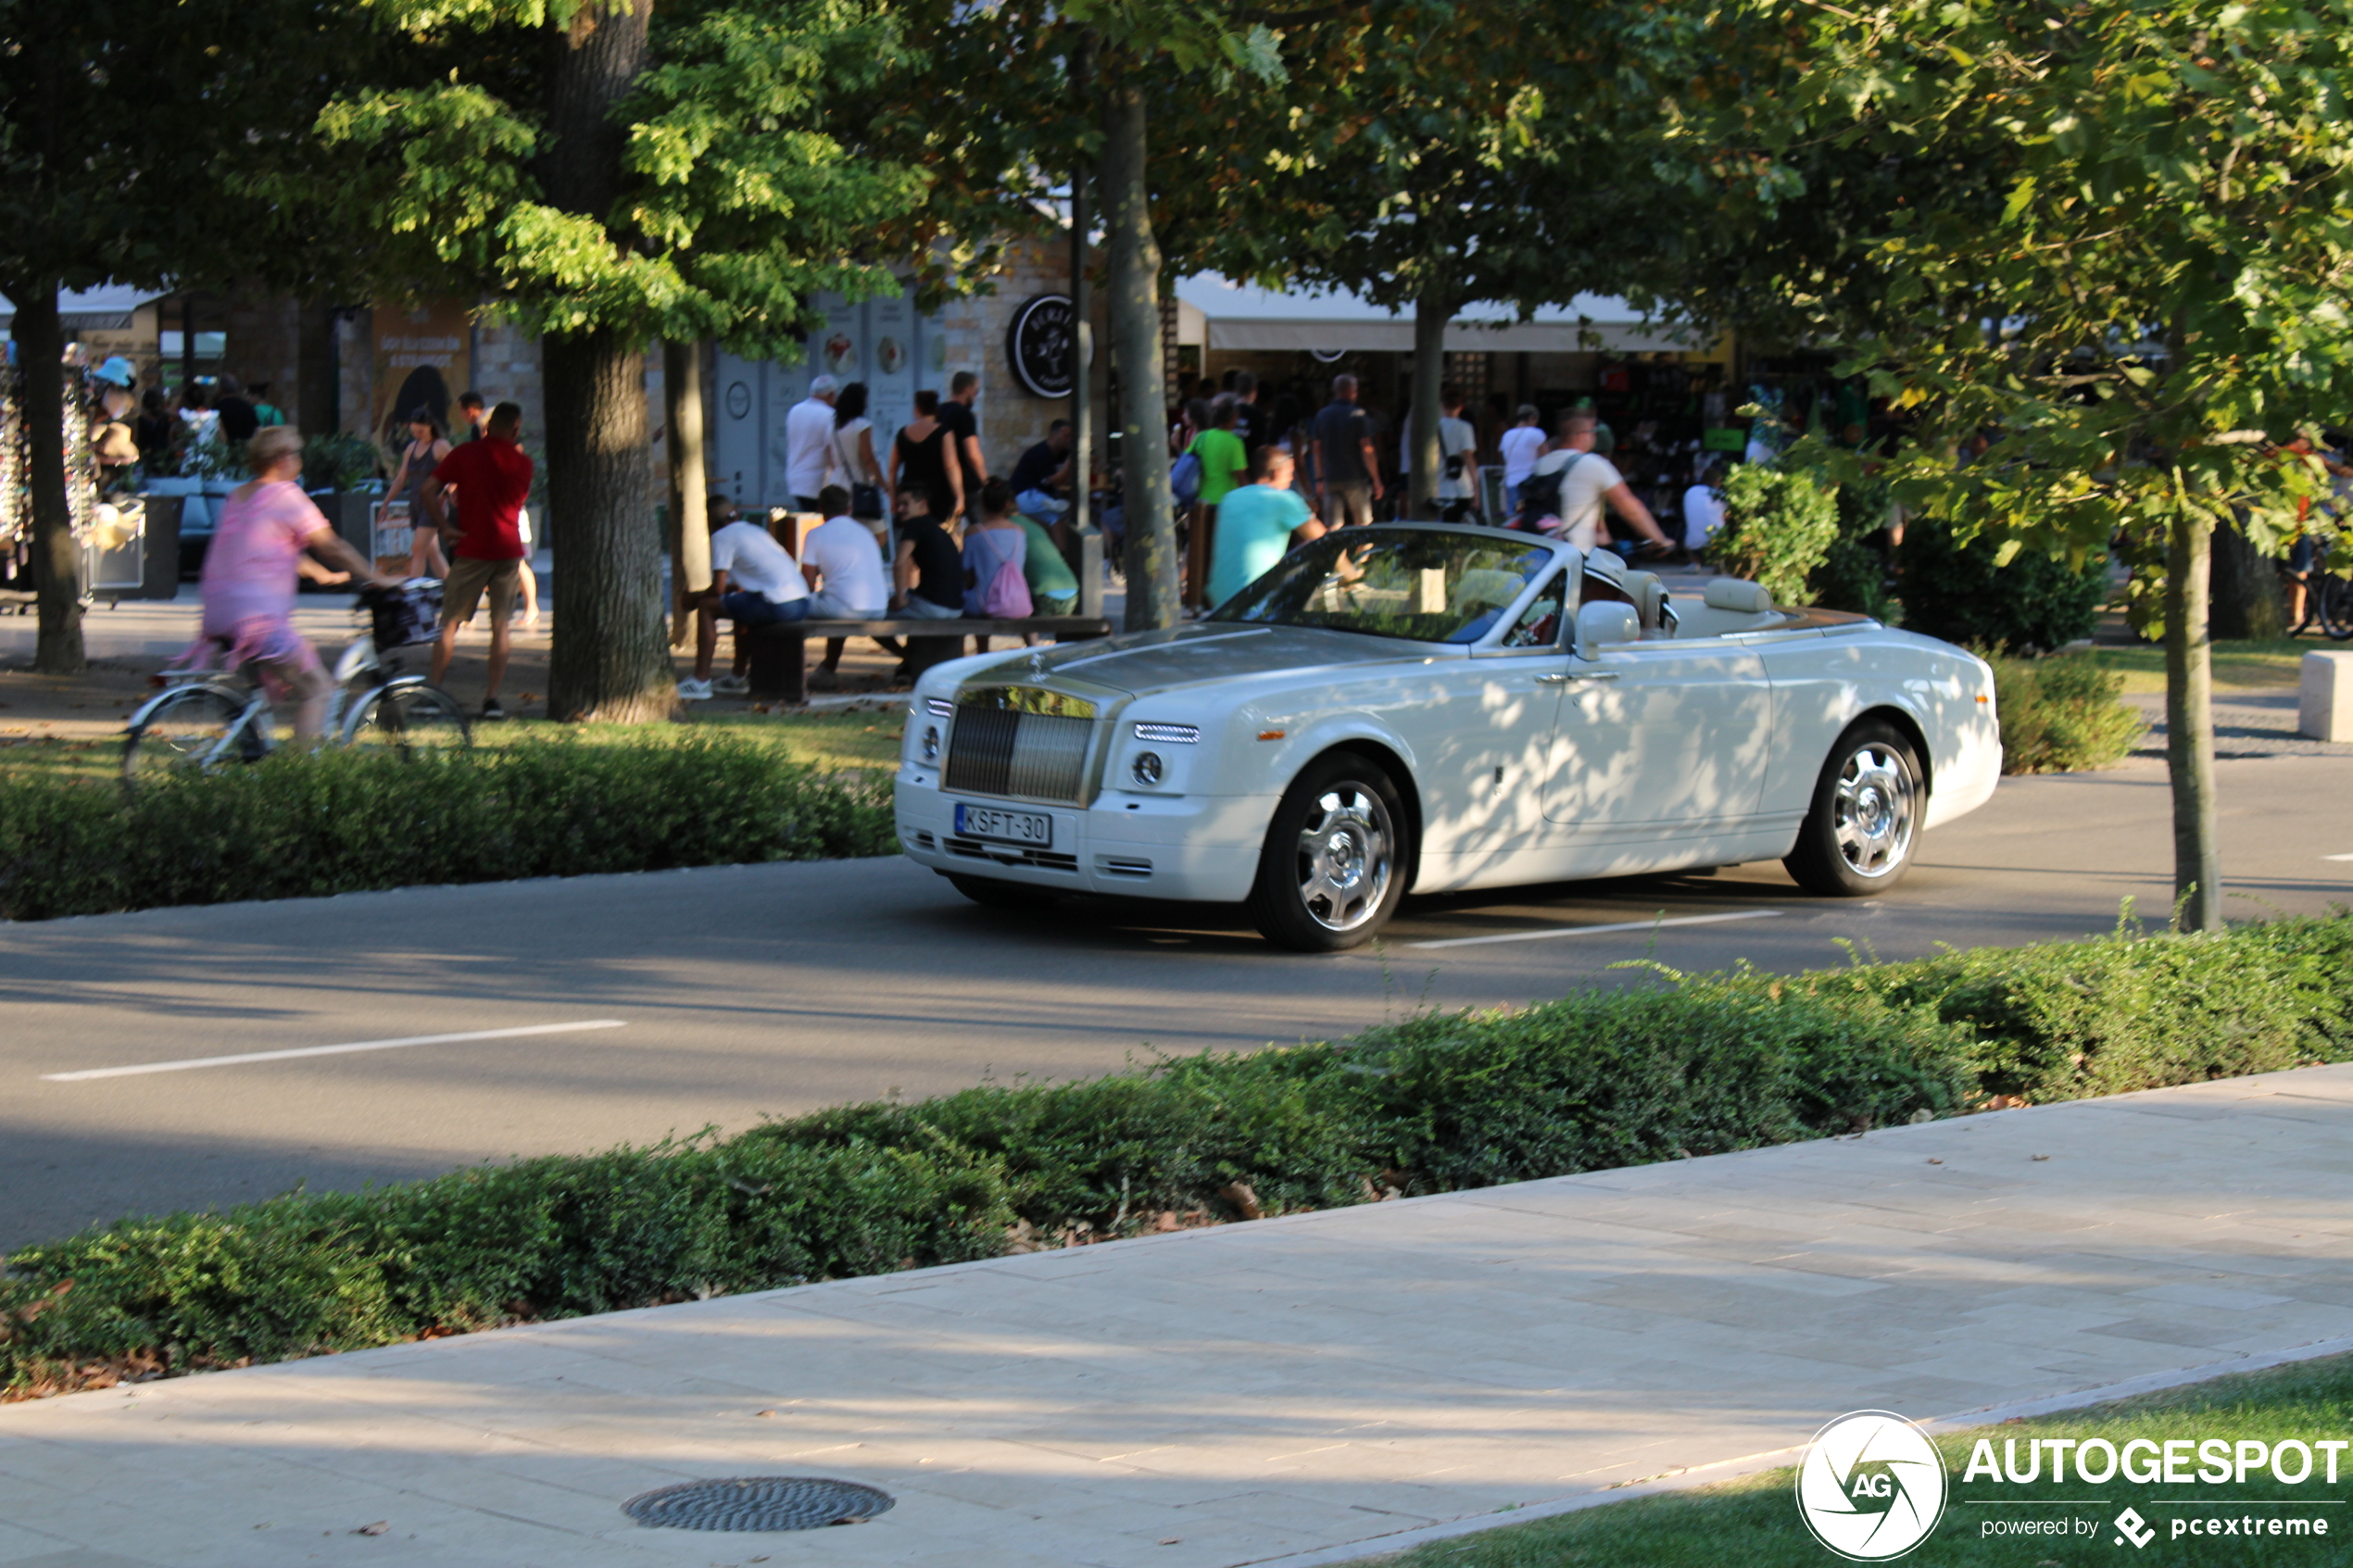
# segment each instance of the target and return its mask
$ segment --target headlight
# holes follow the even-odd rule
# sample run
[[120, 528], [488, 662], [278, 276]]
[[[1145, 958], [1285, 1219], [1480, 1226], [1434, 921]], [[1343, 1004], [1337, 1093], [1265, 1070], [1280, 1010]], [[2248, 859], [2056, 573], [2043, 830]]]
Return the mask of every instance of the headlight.
[[936, 761], [940, 752], [940, 734], [937, 725], [930, 725], [925, 730], [921, 743], [921, 755], [925, 761]]
[[1156, 752], [1143, 751], [1135, 755], [1131, 762], [1131, 775], [1137, 784], [1146, 786], [1157, 785], [1163, 776], [1164, 769], [1162, 758]]

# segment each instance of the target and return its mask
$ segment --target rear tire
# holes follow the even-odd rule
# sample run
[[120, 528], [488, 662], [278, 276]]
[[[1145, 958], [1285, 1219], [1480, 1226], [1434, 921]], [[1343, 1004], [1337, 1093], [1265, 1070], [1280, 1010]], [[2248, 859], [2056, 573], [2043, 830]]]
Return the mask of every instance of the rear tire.
[[1385, 770], [1362, 756], [1340, 751], [1320, 759], [1296, 779], [1273, 814], [1248, 907], [1254, 923], [1269, 942], [1301, 952], [1335, 952], [1356, 947], [1374, 937], [1394, 912], [1403, 892], [1408, 863], [1402, 799]]
[[127, 790], [167, 777], [204, 771], [228, 763], [254, 760], [266, 752], [261, 736], [250, 727], [224, 749], [220, 744], [247, 705], [244, 696], [209, 684], [191, 684], [164, 696], [127, 735], [120, 774]]
[[1900, 881], [1911, 864], [1927, 797], [1914, 745], [1892, 724], [1869, 719], [1850, 726], [1832, 748], [1819, 776], [1811, 807], [1793, 849], [1782, 863], [1800, 886], [1824, 897], [1866, 897], [1886, 892]]
[[981, 907], [1001, 910], [1034, 911], [1051, 908], [1059, 897], [1052, 891], [1001, 880], [959, 873], [946, 873], [952, 886], [962, 895]]
[[2316, 570], [2310, 576], [2310, 592], [2317, 599], [2314, 614], [2324, 634], [2334, 641], [2353, 640], [2353, 583]]

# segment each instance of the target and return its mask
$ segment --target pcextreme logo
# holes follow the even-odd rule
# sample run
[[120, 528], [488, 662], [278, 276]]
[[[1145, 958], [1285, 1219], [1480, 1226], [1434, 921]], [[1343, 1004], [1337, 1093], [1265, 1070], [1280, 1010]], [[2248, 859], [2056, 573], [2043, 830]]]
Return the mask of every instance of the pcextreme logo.
[[1946, 1474], [1943, 1461], [1925, 1431], [1898, 1414], [1880, 1410], [1843, 1414], [1826, 1424], [1813, 1438], [1796, 1474], [1795, 1498], [1802, 1518], [1823, 1547], [1850, 1562], [1879, 1562], [1897, 1558], [1911, 1550], [1933, 1531], [1946, 1505]]

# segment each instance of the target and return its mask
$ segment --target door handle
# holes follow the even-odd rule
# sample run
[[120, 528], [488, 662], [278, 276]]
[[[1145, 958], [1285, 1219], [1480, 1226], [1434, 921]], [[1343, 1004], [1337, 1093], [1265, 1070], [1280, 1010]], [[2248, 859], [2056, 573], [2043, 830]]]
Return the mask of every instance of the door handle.
[[1577, 681], [1611, 681], [1620, 678], [1617, 671], [1577, 671], [1542, 674], [1536, 677], [1536, 684], [1566, 684]]

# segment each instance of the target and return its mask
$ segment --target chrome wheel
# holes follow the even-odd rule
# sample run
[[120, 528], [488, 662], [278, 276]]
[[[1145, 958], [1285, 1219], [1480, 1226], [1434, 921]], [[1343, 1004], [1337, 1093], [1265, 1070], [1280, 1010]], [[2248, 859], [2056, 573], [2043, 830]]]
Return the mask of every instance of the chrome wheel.
[[1914, 833], [1919, 794], [1918, 781], [1909, 758], [1891, 746], [1871, 742], [1858, 746], [1847, 757], [1834, 789], [1833, 838], [1842, 859], [1855, 876], [1869, 879], [1881, 878], [1900, 869], [1907, 859]]
[[1381, 913], [1394, 872], [1394, 833], [1387, 806], [1370, 788], [1345, 781], [1319, 794], [1309, 806], [1298, 840], [1297, 865], [1301, 907], [1316, 924], [1331, 932], [1353, 931]]

